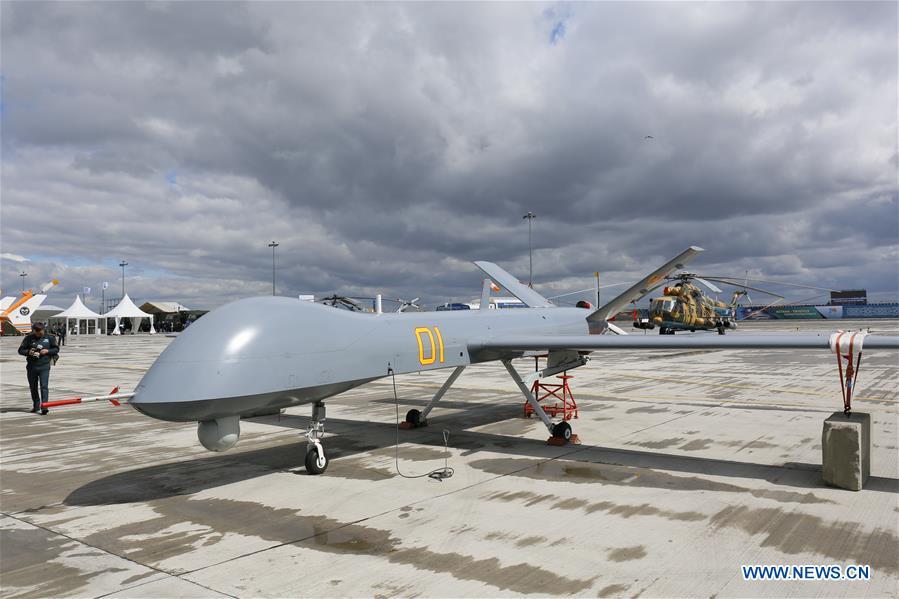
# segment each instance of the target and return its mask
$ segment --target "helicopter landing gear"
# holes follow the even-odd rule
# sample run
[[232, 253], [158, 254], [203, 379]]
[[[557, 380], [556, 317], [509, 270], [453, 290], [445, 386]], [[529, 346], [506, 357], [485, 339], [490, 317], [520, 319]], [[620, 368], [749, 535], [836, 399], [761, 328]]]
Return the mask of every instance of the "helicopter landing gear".
[[324, 403], [320, 401], [313, 404], [312, 413], [312, 420], [305, 434], [307, 441], [307, 447], [305, 459], [305, 466], [308, 474], [313, 475], [322, 474], [327, 468], [329, 461], [327, 456], [321, 443], [321, 439], [324, 431], [325, 409]]

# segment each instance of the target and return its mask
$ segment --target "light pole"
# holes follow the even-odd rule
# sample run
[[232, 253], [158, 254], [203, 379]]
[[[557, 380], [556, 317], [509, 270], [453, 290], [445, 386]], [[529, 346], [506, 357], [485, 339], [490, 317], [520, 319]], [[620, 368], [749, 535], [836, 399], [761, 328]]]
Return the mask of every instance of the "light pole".
[[274, 296], [276, 292], [275, 281], [275, 248], [280, 245], [274, 241], [267, 245], [272, 248], [272, 295]]
[[123, 258], [119, 265], [122, 269], [122, 299], [124, 298], [125, 294], [125, 268], [128, 264], [128, 262]]
[[23, 294], [24, 292], [25, 278], [26, 277], [28, 276], [26, 272], [22, 271], [18, 276], [22, 277], [21, 278], [21, 287]]
[[522, 218], [528, 220], [528, 230], [529, 252], [529, 287], [533, 287], [533, 271], [532, 248], [532, 221], [538, 216], [529, 210]]

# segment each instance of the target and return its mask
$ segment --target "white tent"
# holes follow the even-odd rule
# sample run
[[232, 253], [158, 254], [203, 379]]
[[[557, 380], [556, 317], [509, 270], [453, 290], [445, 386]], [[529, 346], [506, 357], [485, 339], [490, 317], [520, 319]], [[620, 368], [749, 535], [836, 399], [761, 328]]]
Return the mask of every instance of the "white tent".
[[95, 334], [100, 334], [99, 322], [102, 317], [97, 313], [87, 308], [77, 294], [72, 304], [65, 310], [52, 316], [51, 319], [65, 319], [66, 331], [70, 330], [69, 325], [70, 320], [74, 320], [76, 325], [74, 330], [75, 334], [79, 334], [81, 322], [85, 321], [85, 331], [90, 334], [91, 328], [90, 324], [93, 323], [93, 327]]
[[122, 300], [112, 309], [103, 315], [104, 318], [115, 318], [115, 328], [113, 332], [114, 336], [120, 334], [120, 323], [122, 318], [130, 318], [132, 323], [132, 335], [136, 332], [139, 327], [141, 319], [145, 318], [149, 319], [150, 327], [150, 334], [155, 334], [154, 322], [154, 318], [152, 314], [148, 314], [137, 307], [126, 293]]

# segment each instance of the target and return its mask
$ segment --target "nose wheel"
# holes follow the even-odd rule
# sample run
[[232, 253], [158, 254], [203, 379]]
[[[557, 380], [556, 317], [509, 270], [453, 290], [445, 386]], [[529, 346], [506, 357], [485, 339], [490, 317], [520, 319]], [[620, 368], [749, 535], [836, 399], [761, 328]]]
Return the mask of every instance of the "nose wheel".
[[320, 443], [316, 443], [313, 447], [307, 449], [305, 460], [305, 465], [307, 472], [312, 475], [316, 475], [324, 473], [327, 468], [329, 461]]
[[322, 402], [317, 402], [313, 405], [312, 414], [312, 421], [305, 434], [307, 441], [307, 447], [305, 459], [305, 466], [308, 474], [313, 475], [323, 474], [327, 468], [329, 461], [321, 442], [324, 433], [325, 407]]

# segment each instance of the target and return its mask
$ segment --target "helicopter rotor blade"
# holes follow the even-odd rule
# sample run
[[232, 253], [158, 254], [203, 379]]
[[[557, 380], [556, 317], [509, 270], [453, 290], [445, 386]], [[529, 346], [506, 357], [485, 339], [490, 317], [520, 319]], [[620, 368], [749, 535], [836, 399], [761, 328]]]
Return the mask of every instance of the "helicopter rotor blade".
[[[751, 281], [758, 283], [787, 286], [815, 290], [831, 292], [836, 290], [831, 288], [827, 288], [802, 284], [790, 283], [781, 281], [777, 281], [758, 279], [748, 277], [744, 279], [746, 282]], [[707, 276], [706, 279], [740, 287], [744, 286], [743, 277]]]
[[709, 281], [697, 276], [694, 276], [693, 279], [702, 284], [715, 293], [723, 293], [723, 291], [715, 285]]
[[708, 277], [708, 280], [716, 281], [728, 285], [742, 289], [747, 290], [747, 289], [752, 290], [776, 297], [784, 297], [782, 295], [759, 288], [747, 285], [742, 282], [734, 280], [729, 280], [716, 277]]

